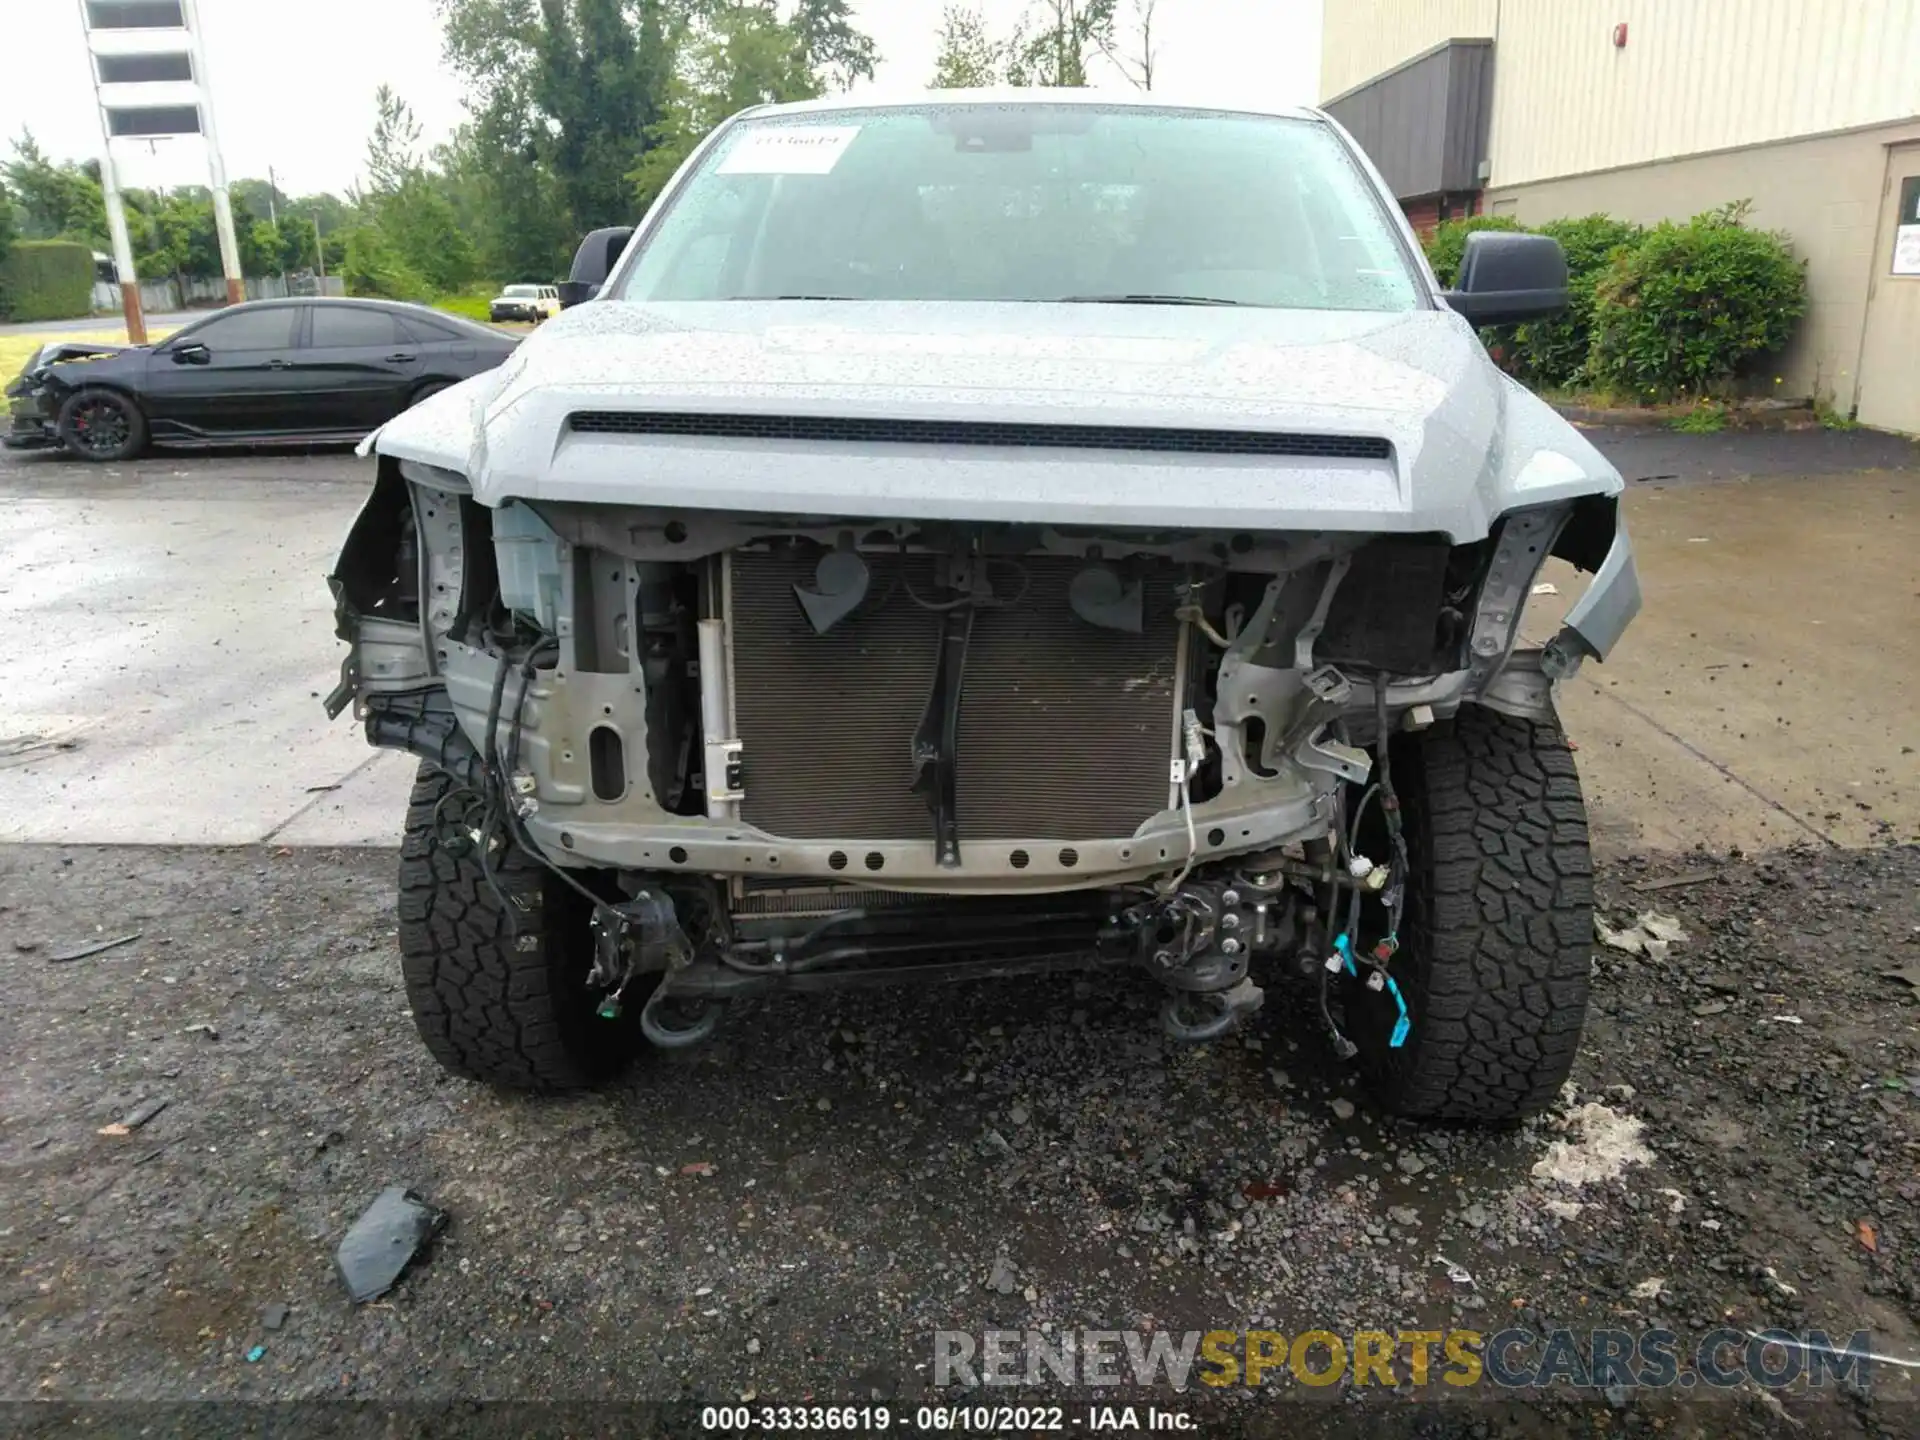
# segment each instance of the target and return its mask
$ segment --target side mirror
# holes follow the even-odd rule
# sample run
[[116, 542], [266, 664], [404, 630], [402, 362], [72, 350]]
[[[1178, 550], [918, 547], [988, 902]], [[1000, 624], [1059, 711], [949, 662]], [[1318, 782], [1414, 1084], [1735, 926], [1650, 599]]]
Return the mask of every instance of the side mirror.
[[596, 297], [612, 272], [634, 231], [633, 227], [610, 227], [593, 231], [583, 240], [574, 257], [569, 279], [558, 286], [558, 297], [563, 310]]
[[174, 363], [189, 365], [205, 365], [211, 362], [211, 353], [205, 345], [192, 342], [172, 348], [169, 353]]
[[1443, 296], [1451, 308], [1477, 326], [1508, 324], [1547, 317], [1565, 310], [1569, 302], [1567, 265], [1560, 242], [1549, 236], [1482, 230], [1467, 237], [1455, 287]]

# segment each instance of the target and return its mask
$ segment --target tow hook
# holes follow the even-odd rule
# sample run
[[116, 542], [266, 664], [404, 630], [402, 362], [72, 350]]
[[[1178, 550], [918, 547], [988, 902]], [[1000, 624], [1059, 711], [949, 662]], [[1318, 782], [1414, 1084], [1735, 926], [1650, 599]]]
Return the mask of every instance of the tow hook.
[[1199, 1043], [1212, 1040], [1230, 1032], [1246, 1017], [1258, 1011], [1264, 1003], [1264, 991], [1249, 978], [1242, 978], [1238, 983], [1225, 990], [1201, 992], [1174, 992], [1165, 999], [1160, 1012], [1163, 1029], [1174, 1039], [1189, 1043]]
[[1222, 1036], [1263, 1005], [1264, 992], [1247, 977], [1252, 949], [1268, 940], [1266, 919], [1233, 884], [1205, 882], [1187, 886], [1160, 900], [1131, 908], [1121, 918], [1122, 927], [1133, 932], [1139, 962], [1170, 992], [1160, 1010], [1163, 1028], [1170, 1037], [1193, 1044]]

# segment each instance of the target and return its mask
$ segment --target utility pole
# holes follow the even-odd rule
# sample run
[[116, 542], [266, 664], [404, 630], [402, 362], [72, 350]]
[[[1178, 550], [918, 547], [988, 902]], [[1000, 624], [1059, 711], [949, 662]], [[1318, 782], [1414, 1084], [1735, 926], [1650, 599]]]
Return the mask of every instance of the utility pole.
[[101, 129], [101, 182], [117, 277], [121, 291], [128, 344], [139, 345], [147, 343], [147, 334], [137, 273], [135, 269], [123, 202], [120, 193], [111, 142], [111, 127], [100, 89], [99, 70], [92, 50], [90, 18], [84, 0], [79, 0], [83, 34], [87, 39], [89, 75], [94, 87], [96, 115]]
[[326, 274], [323, 243], [317, 211], [312, 218], [316, 247], [317, 272], [319, 284], [318, 288], [321, 295], [326, 293]]
[[281, 277], [285, 286], [289, 281], [286, 263], [286, 250], [284, 238], [279, 236], [277, 214], [277, 179], [273, 165], [269, 164], [269, 219], [276, 235], [276, 242], [279, 246], [281, 258]]
[[216, 225], [229, 304], [240, 304], [246, 297], [223, 157], [218, 138], [204, 45], [195, 0], [178, 0], [188, 34], [195, 75], [201, 97], [201, 121], [209, 165]]

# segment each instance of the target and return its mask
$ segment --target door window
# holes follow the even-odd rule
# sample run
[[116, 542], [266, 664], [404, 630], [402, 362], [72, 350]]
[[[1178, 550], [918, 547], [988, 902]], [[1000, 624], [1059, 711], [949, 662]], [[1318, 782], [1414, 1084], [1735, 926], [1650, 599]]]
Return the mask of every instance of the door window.
[[1896, 276], [1920, 276], [1920, 175], [1909, 175], [1901, 180], [1899, 207], [1895, 217], [1894, 251], [1890, 273]]
[[187, 343], [204, 345], [210, 352], [222, 353], [269, 350], [291, 349], [297, 310], [289, 305], [236, 312], [212, 320], [182, 338]]
[[401, 336], [393, 317], [385, 311], [355, 307], [315, 306], [312, 311], [311, 346], [315, 348], [375, 348], [399, 343]]
[[458, 330], [450, 326], [414, 313], [409, 313], [401, 324], [410, 337], [430, 343], [438, 341], [458, 340], [464, 338]]

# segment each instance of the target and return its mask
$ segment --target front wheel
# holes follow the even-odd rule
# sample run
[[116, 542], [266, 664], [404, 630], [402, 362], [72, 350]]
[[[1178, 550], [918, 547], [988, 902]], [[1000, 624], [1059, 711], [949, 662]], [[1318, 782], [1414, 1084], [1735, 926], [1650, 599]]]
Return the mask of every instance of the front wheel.
[[[1400, 949], [1390, 963], [1412, 1022], [1401, 1047], [1390, 1044], [1399, 1010], [1390, 997], [1348, 981], [1344, 1006], [1372, 1083], [1387, 1109], [1407, 1117], [1463, 1121], [1508, 1121], [1536, 1113], [1552, 1103], [1572, 1068], [1586, 1016], [1594, 928], [1587, 814], [1573, 758], [1558, 723], [1527, 722], [1468, 705], [1451, 721], [1396, 739], [1391, 751], [1392, 778], [1403, 807], [1409, 870]], [[1374, 856], [1387, 854], [1375, 807], [1361, 847]]]
[[405, 988], [419, 1035], [442, 1066], [458, 1075], [512, 1089], [555, 1092], [587, 1087], [618, 1074], [639, 1050], [636, 1003], [615, 1019], [602, 1018], [586, 981], [592, 960], [591, 905], [532, 856], [511, 843], [494, 855], [490, 884], [470, 838], [477, 798], [431, 766], [421, 766], [407, 815], [399, 878], [399, 939]]
[[69, 452], [84, 460], [99, 463], [122, 462], [136, 457], [147, 447], [148, 431], [143, 414], [129, 398], [111, 390], [85, 389], [72, 394], [62, 405], [57, 422], [58, 433]]

